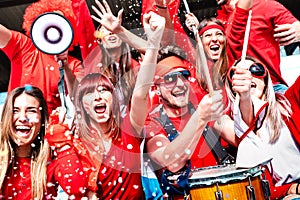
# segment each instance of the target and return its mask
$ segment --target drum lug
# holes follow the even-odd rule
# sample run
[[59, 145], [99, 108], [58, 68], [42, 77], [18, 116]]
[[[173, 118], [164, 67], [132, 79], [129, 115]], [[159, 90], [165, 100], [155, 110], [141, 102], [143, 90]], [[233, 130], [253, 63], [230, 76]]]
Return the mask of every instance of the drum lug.
[[262, 182], [262, 188], [264, 195], [265, 199], [269, 199], [271, 195], [270, 187], [269, 182], [268, 180], [264, 180], [260, 181]]
[[216, 183], [217, 192], [216, 190], [215, 194], [216, 200], [223, 200], [223, 195], [221, 190], [219, 190], [218, 183]]
[[247, 191], [248, 200], [256, 200], [255, 190], [253, 186], [252, 185], [250, 177], [249, 178], [249, 184], [247, 187], [246, 185]]
[[185, 189], [184, 192], [184, 200], [190, 200], [190, 195]]

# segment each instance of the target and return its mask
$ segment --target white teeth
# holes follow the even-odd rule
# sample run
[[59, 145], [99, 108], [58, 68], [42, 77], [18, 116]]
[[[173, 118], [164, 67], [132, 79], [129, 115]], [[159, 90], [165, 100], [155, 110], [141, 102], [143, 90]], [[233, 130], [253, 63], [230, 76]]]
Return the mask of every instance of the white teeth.
[[107, 40], [111, 41], [115, 41], [116, 39], [116, 37], [112, 37], [114, 36], [108, 38], [110, 39]]
[[183, 92], [177, 92], [173, 93], [174, 96], [178, 96], [186, 94], [185, 93], [185, 91], [181, 91]]
[[217, 45], [213, 45], [209, 47], [211, 48], [209, 49], [214, 50], [219, 50], [219, 46]]
[[16, 126], [16, 129], [18, 130], [22, 129], [20, 130], [30, 130], [31, 128], [27, 126]]

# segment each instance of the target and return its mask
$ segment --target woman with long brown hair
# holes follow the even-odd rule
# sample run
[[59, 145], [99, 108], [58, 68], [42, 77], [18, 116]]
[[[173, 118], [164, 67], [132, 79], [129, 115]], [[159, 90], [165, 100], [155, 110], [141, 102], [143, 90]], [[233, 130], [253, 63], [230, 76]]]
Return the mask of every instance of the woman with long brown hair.
[[47, 106], [41, 90], [36, 87], [30, 86], [16, 88], [9, 93], [5, 102], [1, 119], [0, 146], [0, 169], [1, 167], [0, 178], [1, 198], [8, 199], [54, 199], [56, 195], [58, 183], [69, 195], [73, 195], [74, 198], [83, 196], [85, 183], [85, 173], [83, 172], [82, 165], [78, 162], [78, 158], [71, 149], [67, 150], [56, 151], [57, 155], [51, 158], [51, 151], [49, 143], [45, 138], [46, 134], [46, 128], [48, 120], [48, 115]]

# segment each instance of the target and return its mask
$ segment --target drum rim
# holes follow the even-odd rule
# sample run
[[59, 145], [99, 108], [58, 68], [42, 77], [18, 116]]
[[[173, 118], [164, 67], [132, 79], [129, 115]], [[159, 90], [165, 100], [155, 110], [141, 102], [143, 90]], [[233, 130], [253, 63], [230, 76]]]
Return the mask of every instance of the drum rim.
[[[201, 168], [191, 170], [190, 175], [188, 181], [190, 188], [192, 188], [202, 186], [208, 186], [213, 185], [217, 183], [223, 184], [235, 181], [239, 181], [247, 179], [249, 176], [254, 177], [261, 175], [263, 172], [263, 168], [260, 166], [253, 167], [251, 168], [247, 168], [237, 169], [234, 164], [230, 165], [219, 165]], [[204, 178], [191, 178], [193, 172], [202, 171], [211, 169], [224, 168], [224, 167], [228, 167], [234, 170], [234, 169], [237, 171], [232, 171], [231, 173], [215, 175], [216, 176], [208, 176]]]

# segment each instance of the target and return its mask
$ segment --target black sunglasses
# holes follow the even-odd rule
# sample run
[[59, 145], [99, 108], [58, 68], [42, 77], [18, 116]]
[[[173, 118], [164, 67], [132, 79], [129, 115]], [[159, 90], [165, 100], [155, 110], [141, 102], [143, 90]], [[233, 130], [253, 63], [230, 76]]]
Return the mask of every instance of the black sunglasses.
[[[266, 70], [264, 66], [260, 63], [253, 63], [249, 68], [248, 70], [250, 71], [253, 77], [262, 78], [264, 78], [266, 75]], [[228, 77], [231, 82], [232, 82], [232, 78], [234, 74], [234, 70], [231, 68], [228, 74], [230, 75]]]
[[186, 79], [187, 80], [190, 76], [191, 75], [189, 71], [190, 70], [181, 70], [183, 71], [179, 71], [168, 74], [163, 77], [163, 84], [167, 86], [173, 86], [177, 83], [178, 77], [179, 76], [180, 76]]

